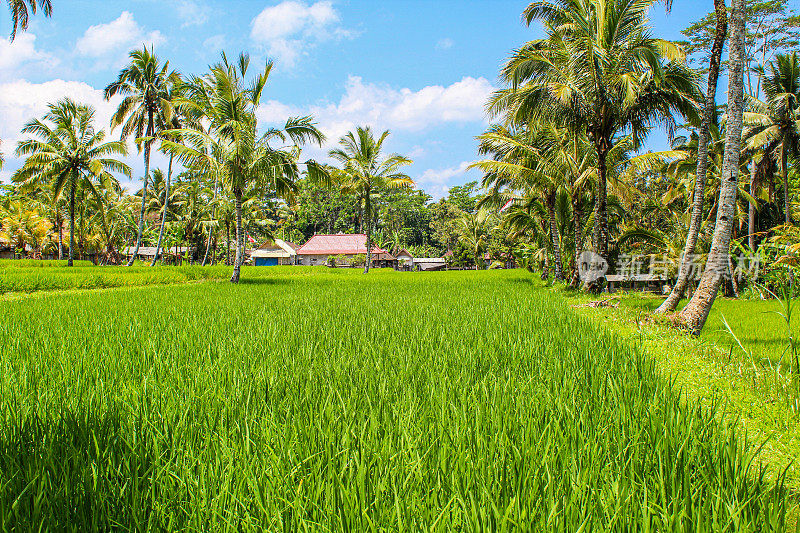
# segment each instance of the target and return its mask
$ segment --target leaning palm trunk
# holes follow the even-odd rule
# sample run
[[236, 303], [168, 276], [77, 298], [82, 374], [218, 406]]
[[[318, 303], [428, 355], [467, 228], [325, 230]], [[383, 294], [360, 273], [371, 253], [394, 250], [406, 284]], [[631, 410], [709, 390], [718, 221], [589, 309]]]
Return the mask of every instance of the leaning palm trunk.
[[161, 245], [162, 243], [166, 220], [168, 212], [170, 188], [173, 160], [174, 155], [170, 155], [169, 161], [167, 178], [165, 186], [165, 199], [157, 244], [154, 257], [151, 263], [151, 267], [155, 265], [158, 260], [161, 250]]
[[740, 156], [743, 113], [743, 80], [745, 19], [744, 18], [744, 0], [733, 0], [732, 13], [732, 29], [730, 43], [730, 52], [731, 62], [728, 95], [728, 118], [720, 192], [715, 229], [706, 267], [700, 282], [690, 302], [679, 315], [681, 320], [697, 335], [702, 330], [715, 299], [722, 279], [729, 271], [730, 242], [733, 228], [735, 204], [738, 186], [738, 171]]
[[727, 31], [727, 16], [724, 0], [714, 0], [716, 16], [716, 31], [710, 61], [707, 91], [701, 126], [698, 135], [698, 150], [696, 174], [694, 188], [691, 218], [684, 250], [681, 258], [678, 278], [675, 285], [666, 300], [656, 309], [654, 313], [673, 313], [684, 294], [688, 285], [692, 262], [703, 218], [703, 203], [708, 170], [710, 127], [716, 106], [716, 93], [719, 69]]
[[550, 237], [553, 248], [554, 262], [554, 279], [559, 281], [563, 279], [563, 268], [561, 254], [560, 240], [555, 211], [555, 191], [547, 194], [547, 206], [549, 221]]
[[[137, 237], [134, 251], [128, 264], [129, 267], [133, 265], [138, 255], [138, 252], [141, 245], [144, 228], [144, 223], [147, 194], [147, 188], [149, 179], [150, 159], [150, 144], [149, 141], [145, 143], [144, 155], [145, 169], [145, 173], [142, 192], [142, 199], [139, 218]], [[153, 120], [151, 116], [147, 134], [148, 137], [152, 136], [153, 126]]]
[[[748, 242], [751, 253], [755, 250], [755, 221], [756, 207], [753, 203], [749, 203], [748, 208]], [[755, 198], [755, 190], [757, 171], [757, 165], [755, 159], [755, 153], [751, 162], [749, 192], [751, 196]]]
[[235, 197], [236, 236], [236, 253], [234, 263], [234, 268], [232, 276], [230, 280], [233, 283], [238, 283], [240, 278], [240, 271], [243, 260], [243, 237], [242, 218], [241, 214], [242, 208], [242, 192], [239, 188], [234, 191]]
[[372, 216], [371, 209], [370, 191], [368, 189], [366, 196], [364, 213], [366, 233], [366, 247], [367, 251], [365, 268], [364, 269], [364, 274], [368, 273], [370, 268], [372, 255], [371, 238], [371, 220]]

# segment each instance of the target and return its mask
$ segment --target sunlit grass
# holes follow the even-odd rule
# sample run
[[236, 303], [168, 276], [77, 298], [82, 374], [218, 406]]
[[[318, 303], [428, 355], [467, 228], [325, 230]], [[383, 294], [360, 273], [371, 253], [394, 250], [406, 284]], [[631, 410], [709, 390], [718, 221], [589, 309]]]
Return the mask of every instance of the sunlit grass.
[[652, 358], [639, 347], [577, 317], [561, 298], [535, 287], [524, 272], [393, 273], [303, 268], [248, 268], [243, 284], [209, 283], [26, 298], [5, 302], [0, 309], [0, 393], [3, 419], [0, 434], [0, 518], [3, 528], [198, 530], [488, 530], [517, 528], [533, 531], [784, 531], [785, 495], [782, 486], [764, 476], [743, 436], [692, 401], [686, 403], [659, 373]]

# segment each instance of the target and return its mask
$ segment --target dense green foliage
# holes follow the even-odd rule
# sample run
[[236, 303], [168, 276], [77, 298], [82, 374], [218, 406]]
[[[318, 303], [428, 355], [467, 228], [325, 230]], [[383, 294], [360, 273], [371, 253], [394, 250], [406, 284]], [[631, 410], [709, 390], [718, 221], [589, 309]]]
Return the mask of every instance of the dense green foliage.
[[640, 346], [616, 339], [575, 315], [559, 297], [540, 290], [523, 271], [409, 274], [381, 271], [366, 277], [349, 270], [280, 267], [245, 270], [241, 285], [218, 283], [51, 296], [7, 302], [0, 311], [2, 426], [0, 430], [0, 520], [4, 529], [110, 528], [223, 530], [228, 529], [479, 530], [517, 527], [533, 531], [559, 530], [783, 531], [786, 501], [783, 489], [761, 473], [751, 450], [735, 429], [723, 427], [709, 410], [681, 399]]

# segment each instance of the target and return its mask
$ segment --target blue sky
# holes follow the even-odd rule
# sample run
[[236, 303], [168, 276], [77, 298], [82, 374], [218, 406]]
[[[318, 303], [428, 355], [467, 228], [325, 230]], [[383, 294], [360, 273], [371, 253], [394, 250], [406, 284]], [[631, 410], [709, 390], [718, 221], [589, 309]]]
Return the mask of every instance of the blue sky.
[[[103, 102], [101, 92], [125, 62], [128, 51], [144, 43], [155, 44], [157, 54], [183, 73], [203, 73], [210, 62], [216, 61], [222, 48], [232, 56], [245, 49], [259, 64], [270, 56], [276, 62], [260, 112], [262, 123], [280, 122], [290, 115], [313, 114], [332, 143], [354, 125], [370, 125], [376, 129], [393, 131], [387, 148], [410, 156], [416, 163], [408, 170], [419, 186], [437, 198], [449, 188], [480, 176], [464, 168], [475, 159], [476, 137], [488, 124], [482, 108], [486, 97], [497, 84], [498, 67], [512, 49], [542, 34], [539, 27], [526, 28], [519, 17], [527, 2], [504, 0], [127, 0], [55, 0], [52, 19], [36, 18], [26, 34], [20, 34], [13, 44], [0, 39], [0, 136], [8, 162], [0, 177], [4, 182], [20, 164], [12, 155], [23, 122], [44, 113], [46, 103], [67, 95], [96, 106], [100, 124], [106, 126], [115, 102]], [[712, 3], [675, 0], [668, 16], [659, 5], [651, 14], [656, 36], [679, 40], [681, 29], [713, 8]], [[666, 148], [665, 134], [654, 131], [647, 147], [654, 149]], [[10, 34], [7, 8], [0, 6], [0, 35]], [[140, 175], [142, 166], [133, 150], [130, 162]], [[325, 150], [308, 150], [305, 156], [324, 157]]]

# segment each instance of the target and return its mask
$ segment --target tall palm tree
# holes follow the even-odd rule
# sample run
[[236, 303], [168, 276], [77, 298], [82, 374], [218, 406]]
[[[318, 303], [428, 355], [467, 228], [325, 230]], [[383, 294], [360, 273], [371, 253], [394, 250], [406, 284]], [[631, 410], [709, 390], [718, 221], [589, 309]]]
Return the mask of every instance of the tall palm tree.
[[[168, 169], [166, 178], [164, 202], [158, 239], [154, 256], [150, 266], [155, 266], [160, 254], [165, 225], [169, 210], [170, 190], [172, 176], [174, 157], [173, 155], [169, 155]], [[178, 77], [169, 80], [169, 89], [170, 93], [168, 96], [169, 100], [174, 103], [184, 89], [183, 81]], [[173, 106], [174, 108], [172, 119], [168, 125], [170, 129], [180, 129], [183, 125], [185, 117], [183, 117], [179, 106]]]
[[643, 138], [654, 123], [664, 123], [671, 129], [674, 125], [674, 112], [693, 117], [698, 93], [695, 73], [685, 65], [682, 51], [673, 43], [651, 37], [647, 23], [647, 13], [656, 0], [543, 0], [529, 5], [523, 16], [529, 25], [535, 20], [545, 22], [547, 37], [527, 43], [511, 56], [500, 74], [511, 87], [496, 92], [488, 106], [493, 113], [508, 113], [509, 121], [523, 123], [531, 120], [550, 121], [587, 134], [596, 152], [597, 166], [594, 224], [594, 247], [598, 254], [607, 259], [608, 249], [607, 182], [608, 174], [607, 160], [615, 139], [622, 131], [632, 131], [637, 140]]
[[12, 31], [10, 39], [12, 43], [16, 36], [18, 30], [26, 31], [29, 23], [29, 13], [34, 15], [37, 13], [37, 9], [41, 9], [45, 17], [51, 16], [52, 12], [51, 0], [8, 0], [9, 8], [11, 12], [12, 21]]
[[339, 140], [340, 148], [330, 150], [329, 155], [341, 164], [343, 168], [334, 170], [333, 176], [344, 191], [355, 195], [359, 202], [363, 202], [365, 226], [367, 258], [364, 273], [369, 273], [372, 255], [372, 224], [374, 216], [372, 200], [374, 195], [388, 188], [412, 187], [415, 182], [408, 176], [400, 172], [401, 167], [414, 163], [413, 161], [398, 154], [391, 154], [385, 157], [382, 153], [383, 144], [390, 133], [388, 129], [376, 138], [370, 127], [358, 127], [355, 132], [349, 132]]
[[[206, 76], [191, 80], [186, 95], [180, 102], [187, 112], [204, 118], [209, 125], [209, 130], [184, 128], [166, 132], [162, 147], [187, 167], [199, 173], [218, 176], [234, 198], [236, 229], [236, 255], [231, 282], [238, 283], [244, 256], [244, 234], [242, 220], [242, 203], [246, 189], [257, 188], [264, 191], [268, 188], [280, 197], [292, 197], [299, 174], [297, 162], [301, 145], [311, 142], [321, 145], [325, 138], [309, 117], [289, 118], [282, 129], [272, 128], [262, 135], [258, 135], [256, 111], [273, 65], [267, 61], [264, 70], [255, 75], [249, 86], [245, 87], [250, 62], [248, 54], [241, 54], [237, 63], [231, 64], [223, 53], [222, 61], [212, 67]], [[305, 163], [312, 174], [322, 173], [322, 169], [312, 159]], [[271, 145], [281, 143], [280, 148]]]
[[749, 148], [756, 149], [771, 145], [775, 146], [775, 158], [778, 162], [784, 190], [784, 215], [786, 224], [791, 223], [790, 195], [788, 177], [788, 156], [800, 154], [800, 59], [796, 51], [788, 55], [778, 54], [775, 59], [768, 64], [769, 74], [763, 75], [764, 83], [765, 103], [751, 96], [748, 102], [749, 112], [745, 113], [746, 135], [749, 139]]
[[475, 162], [469, 168], [480, 168], [485, 174], [482, 186], [495, 188], [501, 185], [506, 185], [524, 195], [537, 195], [541, 197], [547, 210], [550, 239], [554, 258], [554, 276], [556, 280], [563, 280], [563, 268], [561, 252], [561, 242], [555, 208], [556, 198], [566, 174], [557, 171], [550, 158], [555, 159], [556, 151], [549, 148], [551, 126], [544, 125], [524, 126], [514, 131], [496, 125], [488, 132], [480, 136], [482, 152], [494, 152], [495, 159]]
[[117, 79], [105, 88], [104, 95], [107, 100], [117, 95], [124, 95], [123, 99], [111, 120], [112, 131], [118, 126], [122, 125], [121, 140], [126, 140], [131, 134], [135, 136], [137, 146], [144, 156], [145, 173], [143, 178], [142, 199], [136, 244], [128, 266], [132, 266], [141, 244], [144, 227], [145, 212], [150, 169], [151, 148], [156, 135], [160, 132], [171, 128], [174, 112], [170, 90], [171, 86], [179, 82], [180, 77], [177, 72], [169, 70], [169, 62], [161, 63], [151, 47], [149, 51], [146, 46], [139, 50], [130, 51], [130, 63], [120, 71]]
[[708, 164], [708, 159], [710, 130], [716, 108], [716, 91], [723, 49], [727, 33], [727, 12], [724, 0], [714, 0], [716, 22], [714, 39], [711, 52], [709, 67], [708, 80], [701, 123], [698, 135], [698, 155], [696, 163], [696, 169], [691, 219], [677, 280], [666, 300], [656, 309], [655, 313], [665, 313], [674, 311], [685, 292], [689, 281], [690, 266], [689, 262], [694, 254], [703, 218], [703, 204]]
[[28, 156], [23, 167], [14, 174], [14, 181], [29, 184], [40, 182], [50, 182], [57, 200], [66, 189], [69, 197], [70, 239], [68, 265], [72, 267], [75, 249], [75, 207], [76, 195], [81, 188], [96, 194], [96, 185], [105, 180], [113, 180], [111, 172], [117, 172], [129, 177], [131, 172], [129, 167], [114, 157], [127, 155], [127, 147], [123, 141], [105, 142], [105, 131], [94, 129], [95, 110], [90, 106], [76, 103], [69, 99], [64, 99], [48, 106], [49, 110], [41, 120], [37, 119], [27, 123], [21, 132], [37, 137], [20, 142], [16, 151], [17, 157]]
[[744, 83], [743, 72], [746, 59], [744, 48], [745, 24], [745, 0], [733, 0], [731, 16], [730, 59], [728, 98], [728, 115], [723, 167], [716, 222], [710, 251], [702, 278], [690, 301], [680, 314], [680, 319], [697, 335], [702, 330], [717, 294], [723, 276], [730, 271], [730, 243], [733, 226], [737, 192], [743, 120]]

